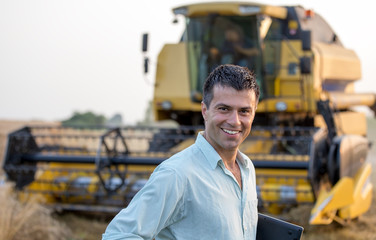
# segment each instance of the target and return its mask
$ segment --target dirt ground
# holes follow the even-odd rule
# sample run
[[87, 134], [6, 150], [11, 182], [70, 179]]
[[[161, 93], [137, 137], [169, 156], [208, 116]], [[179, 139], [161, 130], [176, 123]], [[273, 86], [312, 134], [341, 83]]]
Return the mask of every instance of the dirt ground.
[[[309, 214], [312, 206], [301, 206], [290, 211], [290, 212], [283, 216], [287, 220], [303, 226], [305, 228], [302, 240], [330, 240], [338, 239], [345, 240], [376, 239], [376, 198], [374, 197], [371, 208], [368, 212], [355, 221], [346, 226], [341, 226], [335, 223], [327, 226], [312, 226], [308, 225]], [[100, 239], [101, 235], [104, 231], [111, 218], [83, 216], [70, 213], [59, 215], [54, 213], [54, 218], [63, 223], [71, 230], [72, 235], [68, 240], [89, 240]], [[0, 163], [2, 163], [7, 134], [12, 131], [17, 129], [29, 123], [30, 122], [12, 121], [8, 121], [0, 120], [0, 154], [1, 158]], [[373, 165], [372, 183], [376, 186], [376, 165], [375, 161], [376, 155], [376, 119], [368, 119], [368, 133], [369, 139], [375, 144], [371, 149], [368, 159]], [[376, 196], [376, 187], [373, 188], [374, 196]], [[41, 122], [33, 122], [36, 124], [41, 124]], [[0, 178], [1, 176], [1, 170], [0, 171]]]

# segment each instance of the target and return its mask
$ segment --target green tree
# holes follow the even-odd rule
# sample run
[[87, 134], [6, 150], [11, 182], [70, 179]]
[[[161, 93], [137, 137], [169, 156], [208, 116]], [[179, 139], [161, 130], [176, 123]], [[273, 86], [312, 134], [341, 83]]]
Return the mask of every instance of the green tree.
[[63, 120], [62, 123], [63, 126], [77, 127], [81, 127], [104, 126], [106, 120], [105, 116], [101, 115], [98, 115], [90, 111], [82, 113], [78, 112], [74, 112], [72, 117], [66, 120]]
[[112, 117], [106, 121], [106, 126], [111, 127], [119, 127], [123, 126], [123, 119], [121, 114], [118, 113], [116, 114]]

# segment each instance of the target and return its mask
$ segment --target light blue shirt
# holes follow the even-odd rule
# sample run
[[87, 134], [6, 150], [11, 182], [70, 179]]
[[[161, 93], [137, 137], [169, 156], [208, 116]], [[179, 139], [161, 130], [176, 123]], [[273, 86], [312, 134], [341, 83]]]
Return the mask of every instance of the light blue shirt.
[[137, 239], [153, 239], [160, 240], [165, 239], [192, 240], [196, 239], [225, 240], [255, 239], [258, 216], [257, 207], [257, 197], [254, 165], [243, 153], [237, 153], [237, 159], [241, 172], [243, 189], [241, 189], [234, 176], [225, 166], [219, 155], [200, 133], [197, 137], [195, 144], [166, 160], [157, 167], [146, 184], [136, 195], [128, 206], [119, 213], [111, 222], [103, 235], [103, 240]]

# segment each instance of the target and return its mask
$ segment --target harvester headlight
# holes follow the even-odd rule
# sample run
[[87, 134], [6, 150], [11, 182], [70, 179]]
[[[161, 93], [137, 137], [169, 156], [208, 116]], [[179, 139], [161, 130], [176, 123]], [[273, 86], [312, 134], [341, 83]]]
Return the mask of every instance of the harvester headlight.
[[277, 111], [282, 111], [280, 112], [285, 111], [287, 110], [287, 104], [284, 102], [277, 102], [275, 106]]
[[173, 10], [173, 12], [175, 15], [179, 15], [180, 14], [186, 16], [188, 12], [188, 9], [185, 7], [180, 7], [182, 8], [177, 8]]
[[260, 12], [260, 7], [258, 6], [252, 6], [242, 5], [240, 6], [239, 7], [239, 11], [243, 14], [255, 14]]
[[83, 176], [77, 178], [72, 182], [72, 186], [76, 188], [86, 188], [92, 183], [92, 179], [91, 177], [87, 177]]
[[172, 108], [172, 103], [169, 101], [163, 101], [161, 104], [162, 109], [165, 110], [171, 110]]
[[113, 177], [115, 178], [110, 178], [105, 181], [105, 186], [106, 184], [107, 189], [109, 189], [113, 191], [117, 190], [118, 188], [122, 186], [122, 188], [120, 189], [124, 190], [127, 186], [129, 184], [129, 180], [128, 179], [124, 179], [124, 182], [121, 178], [117, 177]]
[[280, 188], [280, 197], [282, 201], [291, 202], [297, 201], [296, 200], [296, 194], [295, 187], [291, 186], [285, 186], [283, 184]]

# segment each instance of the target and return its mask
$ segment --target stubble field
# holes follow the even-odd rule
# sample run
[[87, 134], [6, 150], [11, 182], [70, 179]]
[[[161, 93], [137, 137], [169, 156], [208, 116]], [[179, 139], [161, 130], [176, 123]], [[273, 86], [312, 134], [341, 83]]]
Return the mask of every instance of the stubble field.
[[[70, 213], [62, 214], [53, 213], [47, 209], [35, 202], [20, 204], [11, 192], [8, 184], [4, 184], [4, 177], [2, 167], [0, 173], [0, 202], [2, 202], [2, 207], [0, 207], [0, 239], [6, 239], [13, 240], [28, 239], [32, 240], [36, 239], [87, 240], [101, 239], [101, 235], [104, 231], [111, 218], [107, 217], [89, 216], [82, 216]], [[298, 207], [280, 217], [303, 226], [305, 229], [302, 240], [332, 240], [336, 239], [347, 240], [376, 239], [376, 198], [374, 198], [372, 204], [371, 209], [365, 214], [345, 227], [338, 224], [333, 224], [326, 226], [312, 226], [308, 225], [309, 214], [312, 207], [308, 205]], [[2, 166], [7, 134], [30, 123], [30, 122], [0, 120], [0, 162]], [[373, 169], [371, 180], [376, 187], [376, 166], [375, 162], [376, 154], [376, 146], [372, 147], [367, 160], [372, 163]], [[376, 145], [376, 119], [368, 119], [368, 138]], [[30, 124], [47, 124], [42, 122], [33, 122]], [[376, 196], [376, 188], [374, 187], [374, 196]], [[57, 123], [47, 123], [56, 125]]]

